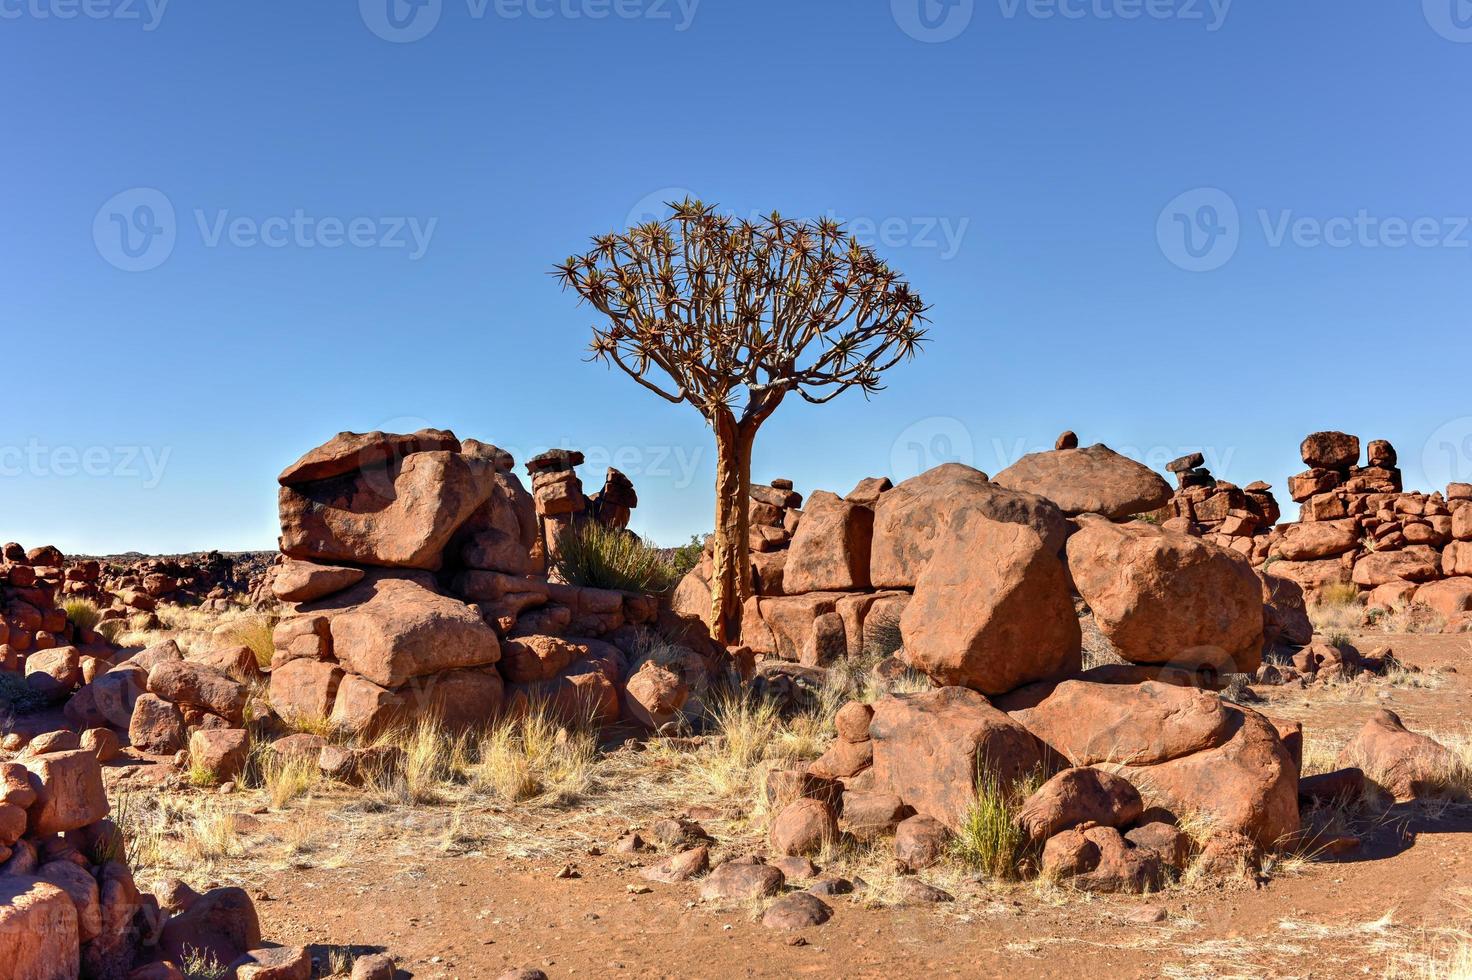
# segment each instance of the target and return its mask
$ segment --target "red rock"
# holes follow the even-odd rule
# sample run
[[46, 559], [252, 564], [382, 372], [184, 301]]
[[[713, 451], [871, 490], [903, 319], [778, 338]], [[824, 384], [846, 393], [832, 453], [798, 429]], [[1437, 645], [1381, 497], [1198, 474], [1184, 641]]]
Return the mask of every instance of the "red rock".
[[1221, 746], [1153, 765], [1122, 767], [1119, 772], [1139, 789], [1148, 806], [1159, 806], [1178, 817], [1194, 813], [1219, 831], [1241, 833], [1269, 849], [1280, 845], [1299, 830], [1298, 767], [1273, 725], [1259, 713], [1228, 706], [1233, 718], [1231, 739]]
[[1118, 454], [1101, 444], [1086, 448], [1029, 454], [997, 475], [993, 481], [1006, 488], [1032, 493], [1052, 501], [1067, 515], [1097, 513], [1113, 520], [1162, 508], [1173, 495], [1169, 486], [1160, 476], [1141, 464]]
[[261, 935], [258, 917], [248, 894], [240, 887], [215, 888], [193, 901], [184, 911], [168, 920], [164, 927], [159, 943], [160, 952], [176, 962], [183, 962], [188, 950], [193, 949], [200, 955], [213, 957], [222, 964], [232, 963], [242, 954], [261, 947]]
[[1472, 576], [1472, 541], [1456, 541], [1447, 545], [1442, 555], [1442, 574], [1449, 576]]
[[461, 442], [450, 431], [425, 429], [411, 434], [387, 434], [377, 431], [364, 434], [342, 432], [326, 443], [310, 451], [280, 474], [277, 481], [283, 486], [296, 485], [343, 475], [384, 465], [414, 453], [434, 451], [461, 452]]
[[900, 823], [914, 815], [914, 810], [891, 792], [849, 790], [843, 794], [839, 825], [840, 830], [846, 835], [862, 842], [869, 842], [895, 833]]
[[1352, 570], [1344, 561], [1337, 559], [1295, 562], [1286, 560], [1273, 562], [1266, 567], [1273, 575], [1299, 584], [1305, 591], [1316, 590], [1332, 584], [1349, 583], [1352, 577]]
[[1149, 680], [1137, 683], [1115, 684], [1080, 679], [1024, 688], [997, 703], [1038, 738], [1055, 755], [1076, 766], [1115, 763], [1151, 765], [1221, 746], [1230, 738], [1234, 718], [1217, 695], [1187, 687]]
[[1426, 582], [1442, 576], [1442, 559], [1433, 549], [1417, 547], [1399, 551], [1374, 552], [1363, 556], [1354, 564], [1353, 581], [1360, 586], [1374, 587], [1398, 581]]
[[184, 748], [187, 737], [187, 729], [183, 714], [176, 705], [155, 695], [145, 693], [136, 700], [128, 727], [129, 739], [132, 746], [139, 751], [155, 755], [170, 755]]
[[1339, 754], [1339, 766], [1357, 768], [1391, 795], [1397, 803], [1443, 795], [1450, 788], [1459, 764], [1455, 754], [1429, 737], [1409, 731], [1394, 712], [1382, 709], [1378, 711]]
[[184, 661], [160, 663], [150, 670], [147, 681], [149, 692], [172, 703], [197, 708], [238, 724], [242, 721], [249, 690], [244, 685], [220, 671], [206, 665]]
[[794, 892], [779, 899], [764, 911], [760, 921], [764, 927], [789, 931], [816, 927], [828, 921], [833, 909], [815, 895], [805, 892]]
[[787, 804], [773, 819], [769, 833], [769, 841], [774, 852], [780, 855], [817, 855], [828, 845], [838, 839], [837, 819], [831, 807], [823, 801], [811, 798], [799, 798]]
[[1300, 646], [1311, 642], [1314, 631], [1308, 612], [1302, 587], [1294, 581], [1277, 576], [1270, 567], [1256, 569], [1262, 584], [1262, 600], [1264, 604], [1264, 641], [1269, 646], [1284, 644]]
[[1360, 539], [1352, 525], [1346, 523], [1304, 523], [1287, 525], [1281, 528], [1283, 534], [1272, 550], [1282, 558], [1293, 561], [1316, 560], [1333, 557], [1357, 550]]
[[881, 496], [875, 507], [874, 531], [871, 555], [871, 581], [877, 588], [914, 588], [938, 543], [950, 536], [957, 518], [977, 514], [999, 522], [1025, 525], [1035, 530], [1054, 554], [1061, 550], [1067, 533], [1063, 515], [1054, 504], [1036, 495], [1008, 490], [989, 481], [984, 473], [958, 463], [942, 465], [903, 482]]
[[647, 880], [670, 884], [688, 881], [706, 872], [709, 866], [709, 847], [701, 845], [678, 853], [662, 861], [640, 870], [640, 876]]
[[25, 761], [25, 766], [39, 782], [36, 799], [29, 809], [29, 832], [31, 836], [42, 837], [84, 827], [107, 816], [110, 809], [103, 785], [100, 765], [95, 754], [86, 750], [73, 750], [43, 756]]
[[840, 779], [852, 777], [872, 766], [873, 760], [873, 749], [871, 741], [855, 742], [848, 742], [841, 739], [835, 741], [821, 757], [810, 764], [808, 771], [817, 776], [830, 779]]
[[322, 563], [340, 562], [403, 568], [439, 570], [444, 553], [458, 529], [488, 500], [495, 487], [495, 471], [492, 465], [450, 452], [415, 453], [382, 469], [359, 471], [325, 480], [280, 489], [281, 551], [290, 557]]
[[79, 652], [75, 647], [57, 647], [33, 653], [26, 658], [25, 667], [26, 686], [41, 696], [57, 702], [66, 696], [82, 681]]
[[53, 978], [76, 977], [80, 956], [78, 922], [75, 905], [66, 892], [56, 886], [29, 876], [3, 875], [0, 879], [0, 936], [5, 937], [5, 975], [19, 979], [49, 980]]
[[784, 877], [778, 869], [765, 864], [728, 861], [719, 866], [706, 878], [701, 887], [700, 896], [703, 900], [749, 900], [774, 896], [784, 884]]
[[819, 491], [809, 499], [804, 518], [792, 540], [784, 567], [784, 590], [793, 594], [813, 592], [866, 589], [870, 588], [870, 551], [873, 534], [874, 514], [868, 507], [842, 500], [833, 494]]
[[906, 819], [899, 824], [896, 830], [894, 845], [895, 858], [911, 870], [922, 870], [934, 866], [945, 856], [951, 841], [951, 834], [943, 824], [929, 816], [917, 815]]
[[839, 738], [849, 742], [860, 742], [870, 740], [869, 727], [874, 714], [873, 706], [857, 701], [849, 701], [835, 714], [835, 727]]
[[78, 937], [82, 943], [87, 943], [96, 938], [102, 931], [102, 922], [99, 887], [97, 882], [85, 868], [71, 861], [61, 860], [46, 863], [37, 868], [34, 876], [66, 892], [76, 910]]
[[248, 733], [242, 729], [207, 730], [199, 729], [192, 734], [189, 741], [189, 754], [191, 767], [208, 776], [212, 783], [217, 785], [237, 779], [244, 770], [249, 757], [250, 745]]
[[272, 668], [269, 693], [273, 709], [290, 725], [326, 719], [332, 713], [334, 701], [345, 672], [336, 664], [310, 659], [296, 659]]
[[656, 730], [677, 719], [689, 696], [689, 686], [678, 674], [652, 661], [647, 661], [628, 680], [625, 690], [625, 717], [647, 728]]
[[312, 959], [304, 947], [273, 947], [249, 951], [230, 965], [236, 980], [312, 980]]
[[968, 511], [954, 521], [950, 534], [939, 540], [900, 619], [907, 663], [941, 685], [966, 686], [987, 694], [1001, 694], [1028, 683], [1078, 672], [1081, 665], [1081, 635], [1063, 565], [1036, 531], [1025, 525], [995, 521]]
[[1127, 780], [1093, 768], [1069, 768], [1052, 777], [1028, 798], [1018, 813], [1017, 822], [1035, 843], [1042, 843], [1062, 831], [1088, 823], [1122, 829], [1135, 822], [1145, 810], [1140, 794]]
[[340, 566], [326, 565], [288, 559], [274, 571], [271, 586], [276, 598], [289, 602], [310, 602], [344, 590], [358, 583], [365, 576], [362, 569]]
[[1472, 576], [1459, 576], [1422, 585], [1415, 589], [1413, 602], [1430, 607], [1446, 619], [1450, 620], [1462, 613], [1472, 611]]
[[1174, 825], [1161, 821], [1152, 821], [1127, 831], [1124, 836], [1129, 843], [1142, 850], [1155, 853], [1162, 866], [1182, 871], [1187, 868], [1193, 851], [1193, 845], [1189, 837]]
[[1306, 465], [1323, 469], [1344, 470], [1356, 464], [1360, 456], [1360, 442], [1358, 437], [1339, 432], [1328, 431], [1313, 433], [1306, 437], [1300, 447], [1302, 458]]
[[120, 753], [120, 746], [118, 737], [111, 729], [102, 727], [89, 728], [83, 732], [79, 740], [79, 747], [92, 752], [96, 755], [100, 763], [105, 764], [116, 759]]
[[1260, 663], [1264, 626], [1261, 583], [1242, 556], [1195, 538], [1167, 531], [1142, 522], [1116, 524], [1089, 518], [1067, 544], [1068, 566], [1077, 589], [1088, 604], [1102, 632], [1128, 661], [1145, 664], [1176, 664], [1184, 668], [1209, 667], [1221, 673], [1255, 671]]
[[496, 633], [472, 609], [454, 599], [435, 593], [416, 580], [382, 577], [369, 585], [369, 599], [331, 618], [332, 651], [344, 667], [384, 687], [398, 687], [411, 678], [447, 670], [490, 665], [501, 657]]
[[974, 801], [978, 773], [986, 769], [994, 771], [1005, 786], [1020, 780], [1043, 764], [1041, 746], [1030, 733], [975, 692], [960, 688], [943, 688], [936, 691], [887, 697], [876, 703], [871, 729], [876, 783], [921, 814], [933, 817], [954, 831], [962, 826]]
[[1043, 852], [1042, 867], [1046, 876], [1067, 881], [1079, 890], [1108, 893], [1141, 893], [1157, 889], [1162, 881], [1159, 857], [1154, 851], [1133, 846], [1115, 828], [1094, 826], [1067, 830], [1048, 840]]

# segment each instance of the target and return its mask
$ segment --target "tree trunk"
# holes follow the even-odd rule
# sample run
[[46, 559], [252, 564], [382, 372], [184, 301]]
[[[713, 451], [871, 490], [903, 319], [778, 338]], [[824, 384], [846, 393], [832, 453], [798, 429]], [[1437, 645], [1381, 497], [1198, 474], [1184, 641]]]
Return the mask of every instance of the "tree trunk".
[[717, 447], [716, 512], [714, 546], [714, 568], [711, 584], [713, 614], [711, 632], [716, 641], [728, 645], [740, 643], [742, 603], [750, 595], [749, 511], [751, 452], [759, 423], [748, 421], [737, 422], [728, 411], [719, 411], [713, 422]]

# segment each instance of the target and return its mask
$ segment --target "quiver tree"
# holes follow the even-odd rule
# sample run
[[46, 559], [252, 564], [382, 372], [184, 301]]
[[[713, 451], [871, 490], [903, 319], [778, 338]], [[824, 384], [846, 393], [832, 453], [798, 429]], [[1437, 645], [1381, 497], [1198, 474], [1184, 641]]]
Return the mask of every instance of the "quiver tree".
[[751, 452], [757, 431], [791, 392], [814, 404], [826, 403], [852, 387], [868, 394], [882, 389], [881, 374], [919, 351], [925, 308], [917, 293], [869, 249], [847, 235], [837, 221], [799, 222], [774, 214], [760, 221], [739, 220], [690, 199], [673, 205], [670, 217], [593, 239], [594, 249], [557, 267], [560, 280], [606, 318], [606, 325], [593, 327], [592, 355], [621, 369], [648, 390], [672, 403], [690, 403], [704, 415], [716, 436], [717, 458], [712, 635], [724, 644], [739, 639], [741, 606], [751, 589], [748, 535]]

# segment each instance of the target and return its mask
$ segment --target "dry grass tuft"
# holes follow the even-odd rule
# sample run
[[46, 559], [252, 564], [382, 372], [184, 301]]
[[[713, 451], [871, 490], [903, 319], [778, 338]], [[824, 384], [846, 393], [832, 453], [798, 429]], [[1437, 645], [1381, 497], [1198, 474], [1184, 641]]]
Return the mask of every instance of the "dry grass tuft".
[[230, 640], [247, 646], [253, 653], [259, 666], [263, 669], [269, 668], [274, 654], [273, 632], [277, 623], [277, 617], [265, 615], [253, 615], [234, 620], [230, 629], [226, 635]]
[[962, 865], [1000, 881], [1018, 880], [1029, 843], [1017, 820], [1020, 807], [1044, 781], [1040, 771], [1016, 783], [1006, 784], [992, 767], [984, 765], [977, 777], [976, 798], [952, 844], [952, 854]]
[[74, 596], [63, 600], [61, 606], [69, 621], [80, 630], [95, 630], [101, 620], [101, 610], [96, 603], [89, 599]]

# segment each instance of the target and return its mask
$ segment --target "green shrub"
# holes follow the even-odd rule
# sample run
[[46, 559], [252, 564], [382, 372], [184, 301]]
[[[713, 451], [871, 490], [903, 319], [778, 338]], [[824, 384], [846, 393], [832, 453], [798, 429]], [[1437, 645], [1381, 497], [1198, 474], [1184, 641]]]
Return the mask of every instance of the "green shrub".
[[679, 580], [674, 565], [666, 553], [629, 531], [606, 526], [594, 520], [585, 520], [564, 530], [558, 538], [558, 553], [553, 565], [563, 581], [571, 585], [643, 593], [661, 594], [670, 591]]
[[983, 764], [978, 771], [976, 798], [952, 844], [953, 854], [964, 865], [997, 880], [1017, 880], [1021, 875], [1021, 865], [1029, 843], [1016, 818], [1022, 804], [1042, 782], [1041, 773], [1036, 773], [1015, 783], [1006, 783], [991, 766]]
[[50, 703], [48, 699], [40, 695], [29, 687], [20, 673], [0, 671], [0, 715], [11, 714], [24, 714], [46, 708]]
[[693, 535], [687, 544], [669, 550], [669, 558], [676, 583], [697, 566], [700, 562], [704, 552], [706, 535]]

